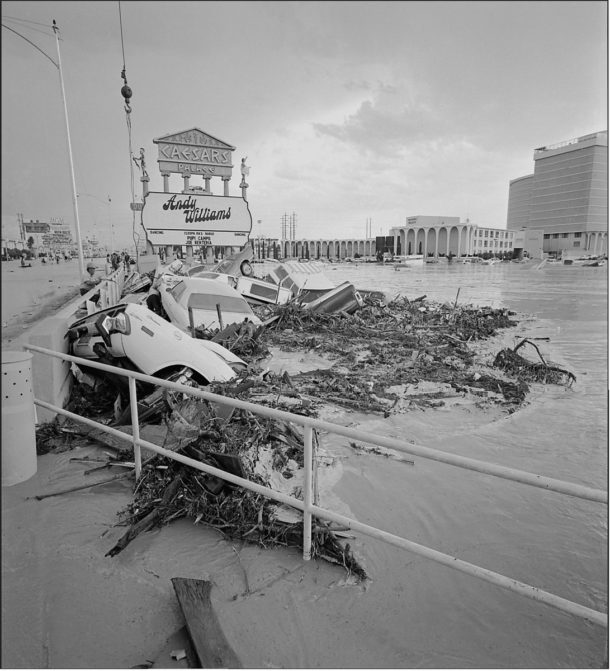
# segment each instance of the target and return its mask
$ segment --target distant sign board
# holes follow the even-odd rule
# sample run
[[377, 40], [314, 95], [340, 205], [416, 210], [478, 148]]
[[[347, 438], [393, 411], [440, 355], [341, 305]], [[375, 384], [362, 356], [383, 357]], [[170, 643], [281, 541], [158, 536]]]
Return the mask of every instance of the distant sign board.
[[25, 233], [47, 233], [50, 231], [50, 227], [48, 223], [38, 222], [25, 222], [24, 227]]
[[246, 201], [240, 197], [150, 192], [146, 195], [143, 211], [143, 225], [149, 242], [156, 246], [174, 245], [215, 246], [243, 246], [248, 241], [252, 226], [252, 218]]

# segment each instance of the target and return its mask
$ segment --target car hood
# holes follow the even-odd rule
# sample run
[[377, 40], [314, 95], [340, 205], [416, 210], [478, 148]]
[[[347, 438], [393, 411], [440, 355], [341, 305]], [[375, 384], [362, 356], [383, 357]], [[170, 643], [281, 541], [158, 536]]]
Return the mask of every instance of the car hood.
[[172, 366], [186, 366], [198, 373], [209, 382], [216, 381], [224, 382], [233, 379], [236, 374], [230, 364], [234, 364], [237, 357], [219, 345], [214, 348], [207, 347], [203, 341], [195, 340], [142, 305], [128, 304], [124, 309], [130, 320], [131, 329], [129, 334], [115, 334], [114, 337], [120, 337], [125, 355], [145, 374], [154, 375], [160, 371]]

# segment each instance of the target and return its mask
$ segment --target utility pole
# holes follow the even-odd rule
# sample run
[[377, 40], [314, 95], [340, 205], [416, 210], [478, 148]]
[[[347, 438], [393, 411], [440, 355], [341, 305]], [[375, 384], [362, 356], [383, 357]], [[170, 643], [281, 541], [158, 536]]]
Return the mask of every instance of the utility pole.
[[291, 241], [295, 241], [296, 237], [296, 220], [297, 216], [294, 210], [291, 216], [290, 227], [290, 237]]
[[109, 221], [111, 237], [111, 247], [112, 247], [111, 251], [114, 252], [115, 250], [114, 232], [114, 228], [112, 220], [111, 207], [111, 198], [112, 197], [108, 196], [108, 209]]
[[79, 259], [79, 269], [82, 277], [85, 277], [85, 269], [82, 245], [79, 218], [73, 160], [67, 108], [63, 76], [61, 64], [61, 58], [59, 44], [59, 29], [54, 19], [53, 21], [53, 30], [55, 34], [56, 40], [58, 60], [58, 68], [60, 79], [61, 91], [64, 110], [65, 122], [71, 176], [72, 190], [72, 198], [75, 220], [76, 235]]

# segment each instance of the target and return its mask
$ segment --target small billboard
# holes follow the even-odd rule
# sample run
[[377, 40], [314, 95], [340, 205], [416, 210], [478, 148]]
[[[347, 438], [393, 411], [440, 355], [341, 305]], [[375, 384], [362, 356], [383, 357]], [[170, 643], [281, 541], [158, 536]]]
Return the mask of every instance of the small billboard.
[[213, 246], [235, 246], [242, 247], [247, 243], [252, 227], [252, 220], [247, 201], [240, 197], [158, 192], [150, 192], [146, 195], [142, 215], [142, 221], [148, 241], [155, 246], [178, 245]]

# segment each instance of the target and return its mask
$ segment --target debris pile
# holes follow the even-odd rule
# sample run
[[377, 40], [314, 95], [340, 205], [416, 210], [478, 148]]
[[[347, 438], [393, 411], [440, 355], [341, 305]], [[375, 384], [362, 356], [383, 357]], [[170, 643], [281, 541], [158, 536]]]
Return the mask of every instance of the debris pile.
[[[564, 384], [570, 387], [576, 380], [575, 376], [569, 371], [546, 361], [535, 343], [526, 338], [522, 340], [512, 349], [503, 349], [495, 356], [494, 365], [519, 379], [547, 384]], [[535, 349], [540, 359], [540, 362], [532, 362], [517, 353], [524, 345], [529, 345]]]
[[[134, 493], [134, 499], [121, 514], [122, 523], [130, 524], [128, 530], [108, 552], [106, 556], [114, 556], [124, 549], [139, 533], [184, 517], [215, 528], [228, 538], [255, 542], [262, 546], [280, 545], [302, 548], [302, 514], [291, 511], [287, 516], [284, 507], [257, 493], [247, 490], [163, 456], [156, 455], [146, 461]], [[255, 416], [249, 412], [236, 409], [224, 418], [219, 415], [225, 411], [203, 400], [186, 398], [176, 403], [164, 419], [169, 434], [179, 432], [183, 437], [188, 427], [192, 439], [173, 451], [254, 482], [302, 499], [303, 473], [303, 437], [296, 428], [287, 423]], [[321, 520], [314, 519], [312, 538], [312, 557], [320, 557], [344, 567], [350, 573], [361, 579], [366, 578], [366, 572], [353, 555], [348, 544], [343, 548], [336, 534], [342, 531]], [[125, 450], [123, 458], [129, 458], [130, 450]]]
[[[267, 329], [268, 344], [287, 351], [311, 350], [334, 360], [331, 369], [313, 371], [292, 376], [292, 386], [303, 398], [327, 402], [366, 412], [377, 412], [387, 416], [406, 392], [411, 406], [436, 407], [443, 405], [442, 398], [475, 390], [493, 392], [509, 412], [524, 401], [528, 388], [525, 380], [510, 381], [493, 375], [491, 370], [483, 373], [472, 370], [475, 354], [469, 343], [496, 335], [498, 330], [516, 326], [513, 313], [505, 309], [481, 308], [472, 306], [430, 303], [422, 296], [412, 301], [402, 296], [386, 304], [378, 298], [364, 297], [365, 306], [353, 315], [340, 314], [328, 315], [300, 311], [294, 304], [276, 307], [277, 319]], [[423, 381], [437, 383], [436, 390], [419, 390]]]
[[[544, 360], [535, 344], [526, 338], [513, 349], [502, 349], [489, 367], [478, 365], [472, 344], [516, 325], [515, 313], [502, 309], [426, 301], [426, 295], [410, 300], [403, 296], [386, 303], [380, 292], [362, 292], [362, 305], [353, 315], [343, 311], [327, 314], [305, 309], [296, 302], [256, 307], [262, 326], [244, 322], [213, 330], [195, 329], [194, 339], [168, 331], [167, 342], [159, 337], [169, 325], [156, 319], [145, 322], [144, 306], [107, 309], [103, 317], [80, 320], [71, 329], [73, 342], [92, 358], [103, 352], [114, 362], [115, 340], [121, 338], [121, 352], [133, 352], [131, 365], [144, 371], [142, 346], [133, 339], [155, 334], [146, 344], [172, 342], [172, 350], [183, 352], [181, 364], [162, 371], [164, 378], [199, 386], [206, 370], [196, 376], [192, 340], [200, 340], [197, 357], [219, 357], [233, 368], [230, 375], [206, 379], [206, 390], [307, 416], [316, 416], [323, 405], [331, 404], [351, 410], [388, 416], [395, 412], [442, 407], [450, 399], [472, 396], [479, 403], [497, 404], [512, 413], [524, 402], [531, 382], [571, 385], [575, 375]], [[140, 429], [156, 426], [163, 439], [155, 441], [166, 449], [303, 500], [303, 436], [294, 426], [137, 381]], [[269, 545], [302, 546], [302, 514], [255, 493], [164, 456], [154, 455], [145, 460], [131, 503], [121, 514], [121, 523], [130, 527], [106, 555], [116, 556], [142, 531], [185, 517], [214, 528], [229, 538]], [[69, 409], [115, 427], [130, 422], [129, 395], [121, 379], [93, 369], [84, 372], [74, 367], [75, 380]], [[340, 542], [345, 530], [315, 519], [312, 554], [340, 565], [359, 578], [367, 577], [348, 545]], [[291, 375], [274, 373], [263, 367], [274, 347], [287, 352], [312, 352], [325, 356], [329, 367]], [[60, 428], [58, 422], [38, 428], [38, 453], [59, 449], [77, 432], [105, 441], [85, 427]], [[106, 465], [133, 468], [131, 448], [123, 442]], [[517, 353], [527, 343], [537, 349], [541, 362], [530, 362]], [[126, 328], [128, 318], [150, 325], [146, 336]], [[156, 359], [168, 355], [165, 345]], [[91, 345], [92, 333], [97, 339], [96, 349]]]

